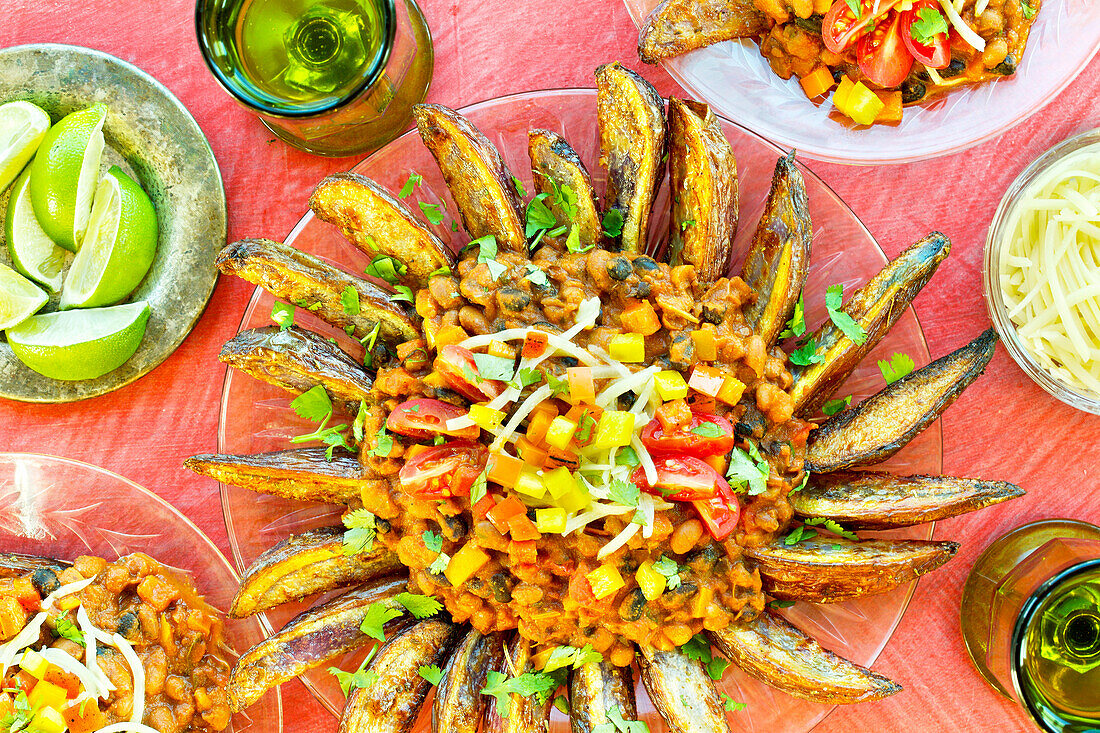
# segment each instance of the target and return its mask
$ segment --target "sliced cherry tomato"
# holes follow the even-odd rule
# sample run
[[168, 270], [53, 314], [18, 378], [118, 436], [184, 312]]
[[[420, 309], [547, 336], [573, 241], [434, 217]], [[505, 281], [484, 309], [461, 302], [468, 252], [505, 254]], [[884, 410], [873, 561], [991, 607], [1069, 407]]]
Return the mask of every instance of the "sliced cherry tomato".
[[916, 0], [911, 9], [903, 12], [901, 20], [901, 31], [902, 39], [907, 48], [917, 61], [928, 67], [938, 69], [947, 67], [951, 61], [949, 33], [945, 31], [937, 33], [925, 43], [917, 41], [913, 32], [913, 25], [921, 20], [919, 13], [923, 9], [931, 10], [941, 17], [942, 13], [939, 3], [935, 0]]
[[726, 484], [725, 488], [720, 488], [716, 495], [706, 500], [697, 500], [692, 502], [697, 514], [706, 526], [711, 535], [717, 540], [724, 540], [737, 527], [740, 516], [740, 506], [737, 498]]
[[856, 53], [860, 69], [871, 82], [886, 88], [899, 86], [908, 76], [914, 63], [914, 58], [902, 40], [901, 23], [901, 13], [892, 13], [878, 22], [870, 34], [864, 36], [859, 40]]
[[440, 435], [476, 440], [480, 434], [480, 428], [476, 425], [450, 430], [445, 426], [448, 420], [466, 415], [468, 410], [439, 400], [427, 398], [419, 398], [400, 403], [387, 417], [386, 428], [392, 432], [409, 437], [418, 438], [429, 438]]
[[734, 429], [731, 423], [723, 417], [710, 413], [692, 410], [690, 424], [685, 428], [666, 431], [660, 420], [653, 420], [642, 430], [641, 442], [652, 452], [684, 453], [689, 455], [701, 457], [728, 454], [734, 445], [735, 439]]
[[645, 492], [678, 501], [686, 501], [711, 498], [724, 487], [724, 491], [732, 493], [725, 479], [703, 460], [689, 455], [666, 455], [654, 457], [657, 479], [656, 484], [650, 485], [642, 468], [635, 469], [631, 481]]
[[450, 387], [472, 401], [476, 402], [490, 400], [502, 393], [506, 386], [503, 382], [495, 380], [487, 380], [480, 377], [471, 350], [454, 344], [444, 346], [433, 365]]
[[841, 53], [855, 43], [859, 38], [873, 29], [875, 18], [882, 16], [886, 9], [892, 8], [897, 2], [880, 3], [880, 9], [877, 17], [874, 13], [875, 0], [858, 0], [860, 11], [858, 19], [846, 0], [835, 0], [823, 19], [822, 26], [822, 39], [826, 48], [834, 53]]
[[401, 487], [406, 493], [419, 498], [442, 499], [458, 496], [469, 496], [472, 485], [485, 467], [487, 456], [485, 448], [474, 441], [450, 441], [423, 451], [402, 466], [398, 476]]

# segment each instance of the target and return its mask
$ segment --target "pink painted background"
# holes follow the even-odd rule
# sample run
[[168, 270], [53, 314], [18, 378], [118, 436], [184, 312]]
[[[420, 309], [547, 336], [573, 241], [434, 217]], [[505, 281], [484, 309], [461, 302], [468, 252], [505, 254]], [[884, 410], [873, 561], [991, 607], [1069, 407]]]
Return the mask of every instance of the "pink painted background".
[[[1024, 715], [992, 692], [971, 668], [959, 636], [958, 606], [963, 579], [977, 555], [992, 538], [1025, 521], [1061, 515], [1100, 523], [1095, 481], [1100, 450], [1100, 419], [1066, 408], [1031, 383], [1000, 349], [986, 373], [944, 416], [944, 472], [1000, 478], [1021, 484], [1030, 494], [1008, 505], [940, 524], [935, 534], [963, 542], [962, 551], [947, 567], [920, 583], [906, 615], [875, 667], [906, 687], [887, 701], [838, 710], [817, 728], [818, 732], [1027, 730]], [[350, 168], [355, 159], [323, 159], [302, 154], [277, 141], [217, 86], [200, 59], [193, 32], [193, 4], [182, 0], [107, 2], [103, 0], [3, 0], [0, 47], [36, 42], [72, 43], [103, 50], [136, 64], [164, 83], [191, 111], [207, 135], [220, 164], [228, 196], [230, 240], [246, 236], [284, 237], [304, 211], [312, 186], [326, 174]], [[193, 519], [228, 555], [228, 547], [216, 484], [182, 469], [185, 456], [215, 450], [218, 404], [224, 368], [215, 360], [221, 344], [235, 333], [252, 286], [225, 277], [191, 336], [174, 355], [144, 379], [112, 394], [69, 406], [40, 406], [0, 401], [0, 450], [42, 452], [79, 459], [111, 469], [159, 493]], [[955, 242], [951, 258], [915, 303], [934, 356], [967, 342], [988, 325], [980, 284], [981, 252], [988, 223], [1005, 188], [1027, 163], [1048, 147], [1075, 132], [1100, 125], [1100, 61], [1096, 61], [1050, 106], [1001, 138], [952, 157], [897, 167], [859, 168], [810, 163], [810, 167], [847, 201], [891, 256], [931, 229], [943, 230]], [[684, 94], [665, 73], [635, 60], [636, 31], [620, 0], [568, 2], [561, 0], [422, 0], [422, 7], [434, 34], [437, 63], [429, 100], [456, 107], [509, 93], [535, 89], [592, 86], [592, 72], [598, 64], [615, 58], [638, 70], [664, 94]], [[336, 731], [337, 724], [296, 681], [284, 685], [285, 730], [295, 733]]]

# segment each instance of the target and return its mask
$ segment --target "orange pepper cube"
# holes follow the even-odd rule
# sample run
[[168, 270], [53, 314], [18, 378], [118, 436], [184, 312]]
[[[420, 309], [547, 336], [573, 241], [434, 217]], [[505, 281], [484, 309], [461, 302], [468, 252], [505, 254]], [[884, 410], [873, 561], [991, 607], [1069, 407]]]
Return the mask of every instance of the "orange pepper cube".
[[557, 417], [559, 413], [557, 406], [550, 402], [544, 402], [536, 407], [528, 419], [528, 426], [526, 432], [527, 439], [536, 444], [542, 443], [545, 439], [547, 430], [553, 419]]
[[741, 381], [733, 377], [729, 376], [724, 378], [722, 385], [716, 396], [717, 399], [730, 405], [735, 405], [739, 402], [746, 387]]
[[661, 321], [649, 301], [640, 301], [625, 309], [620, 316], [621, 324], [626, 330], [646, 336], [652, 335], [661, 329]]
[[541, 539], [541, 534], [534, 523], [524, 514], [512, 517], [509, 521], [509, 529], [512, 539], [519, 542], [531, 541]]
[[695, 349], [696, 356], [699, 360], [706, 361], [715, 361], [718, 357], [717, 338], [716, 331], [713, 325], [708, 323], [700, 329], [691, 332], [691, 336]]
[[487, 479], [508, 488], [514, 487], [524, 467], [524, 462], [518, 458], [502, 453], [492, 453], [488, 459], [488, 468]]
[[703, 394], [714, 397], [718, 394], [721, 389], [723, 384], [724, 376], [720, 370], [714, 367], [700, 364], [694, 367], [688, 382], [689, 387]]
[[571, 367], [566, 370], [569, 387], [569, 400], [573, 405], [595, 401], [595, 391], [593, 375], [591, 367]]

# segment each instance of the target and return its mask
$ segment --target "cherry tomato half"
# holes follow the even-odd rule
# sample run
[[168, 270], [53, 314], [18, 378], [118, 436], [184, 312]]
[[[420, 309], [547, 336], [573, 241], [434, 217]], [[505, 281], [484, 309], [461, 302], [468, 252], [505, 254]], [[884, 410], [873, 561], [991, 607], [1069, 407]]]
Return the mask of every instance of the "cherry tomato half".
[[734, 428], [728, 420], [718, 415], [701, 411], [691, 410], [691, 423], [685, 428], [667, 431], [659, 420], [653, 420], [642, 430], [641, 441], [651, 452], [683, 453], [699, 457], [728, 454], [735, 444]]
[[451, 344], [444, 346], [433, 365], [450, 387], [472, 401], [477, 402], [490, 400], [502, 393], [506, 386], [502, 381], [480, 379], [472, 351], [460, 346]]
[[450, 431], [446, 426], [447, 420], [467, 415], [466, 409], [439, 400], [427, 398], [419, 398], [406, 401], [396, 406], [387, 418], [386, 426], [389, 431], [408, 437], [419, 438], [430, 438], [440, 434], [461, 438], [476, 440], [480, 434], [480, 430], [476, 424]]
[[895, 12], [888, 15], [878, 22], [872, 31], [859, 40], [856, 53], [860, 69], [871, 82], [886, 88], [899, 86], [908, 76], [914, 63], [914, 58], [902, 40], [901, 21], [901, 14]]
[[712, 536], [717, 540], [722, 541], [731, 534], [738, 524], [740, 516], [740, 506], [737, 498], [727, 485], [724, 489], [720, 488], [716, 495], [706, 500], [696, 500], [692, 502], [696, 512]]
[[859, 0], [860, 12], [858, 19], [845, 0], [835, 0], [829, 10], [824, 17], [822, 24], [822, 39], [827, 49], [834, 53], [841, 53], [852, 45], [863, 35], [870, 31], [874, 24], [874, 0]]
[[476, 442], [462, 440], [449, 442], [421, 452], [402, 466], [398, 476], [401, 487], [406, 493], [419, 498], [444, 499], [456, 496], [469, 496], [472, 485], [485, 467], [487, 456], [485, 448]]
[[642, 468], [636, 469], [632, 475], [632, 482], [645, 492], [678, 501], [690, 501], [700, 499], [710, 499], [723, 489], [728, 493], [732, 493], [726, 480], [712, 467], [701, 459], [686, 455], [666, 456], [654, 456], [657, 479], [655, 484], [650, 485]]
[[949, 33], [945, 31], [936, 34], [926, 43], [918, 42], [914, 36], [912, 28], [920, 19], [919, 12], [923, 9], [931, 10], [942, 17], [942, 12], [938, 0], [917, 0], [911, 9], [903, 12], [901, 19], [901, 33], [904, 44], [917, 61], [928, 67], [938, 69], [947, 67], [951, 61]]

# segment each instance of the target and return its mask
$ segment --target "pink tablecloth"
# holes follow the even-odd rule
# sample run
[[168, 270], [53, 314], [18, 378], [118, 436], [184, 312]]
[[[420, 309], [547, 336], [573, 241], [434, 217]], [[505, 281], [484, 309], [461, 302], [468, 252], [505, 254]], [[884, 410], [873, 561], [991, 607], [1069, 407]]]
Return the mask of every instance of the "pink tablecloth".
[[[875, 667], [905, 685], [905, 691], [883, 702], [838, 710], [820, 726], [819, 731], [934, 731], [1026, 729], [1025, 717], [983, 684], [969, 664], [959, 637], [958, 606], [962, 581], [978, 553], [992, 538], [1023, 521], [1059, 515], [1100, 522], [1100, 505], [1092, 496], [1100, 445], [1100, 420], [1062, 406], [1033, 385], [1001, 350], [985, 375], [944, 417], [944, 471], [1006, 479], [1026, 487], [1030, 495], [1011, 504], [940, 524], [935, 534], [964, 542], [958, 558], [920, 585], [903, 620]], [[282, 239], [304, 211], [311, 187], [326, 174], [350, 167], [356, 161], [313, 158], [279, 143], [216, 85], [201, 61], [194, 38], [192, 4], [183, 0], [114, 3], [101, 0], [6, 0], [0, 30], [0, 47], [36, 42], [60, 42], [91, 46], [129, 60], [159, 79], [188, 106], [208, 136], [219, 161], [228, 194], [230, 239], [260, 235]], [[181, 468], [185, 456], [215, 450], [222, 367], [215, 361], [220, 345], [235, 333], [252, 286], [228, 277], [220, 282], [204, 316], [178, 352], [143, 380], [110, 395], [72, 405], [40, 406], [0, 402], [0, 449], [51, 453], [102, 465], [156, 491], [188, 515], [229, 554], [216, 485]], [[951, 259], [915, 303], [933, 354], [942, 354], [968, 340], [988, 325], [980, 284], [981, 250], [989, 218], [1008, 183], [1038, 153], [1074, 132], [1100, 124], [1100, 61], [1095, 61], [1053, 104], [1002, 138], [952, 157], [911, 165], [866, 169], [818, 164], [810, 166], [848, 202], [891, 255], [932, 228], [946, 232], [955, 243]], [[617, 58], [636, 69], [636, 31], [620, 1], [422, 0], [434, 37], [438, 66], [429, 99], [455, 107], [509, 93], [535, 89], [592, 85], [592, 72], [599, 63]], [[283, 686], [287, 732], [335, 731], [336, 723], [297, 682]], [[665, 95], [682, 93], [662, 70], [640, 69]]]

